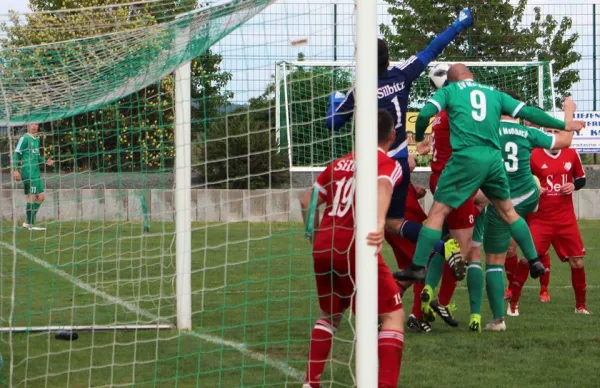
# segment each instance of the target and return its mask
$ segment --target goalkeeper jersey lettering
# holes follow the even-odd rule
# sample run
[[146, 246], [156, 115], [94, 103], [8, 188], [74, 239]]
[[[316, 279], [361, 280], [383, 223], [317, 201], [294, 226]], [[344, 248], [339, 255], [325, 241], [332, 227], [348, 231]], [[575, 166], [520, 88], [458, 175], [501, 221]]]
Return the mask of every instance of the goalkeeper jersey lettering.
[[475, 146], [486, 146], [500, 150], [499, 133], [500, 117], [503, 113], [514, 118], [525, 104], [516, 100], [491, 86], [485, 85], [472, 80], [464, 80], [451, 83], [443, 88], [439, 89], [428, 101], [436, 106], [439, 111], [447, 110], [450, 124], [450, 141], [453, 151]]
[[15, 152], [20, 154], [22, 175], [30, 177], [40, 177], [40, 171], [39, 164], [45, 160], [40, 156], [39, 139], [27, 133], [21, 137], [16, 145]]
[[[392, 115], [395, 125], [396, 136], [394, 142], [390, 148], [388, 155], [393, 158], [407, 158], [408, 154], [406, 128], [406, 117], [408, 110], [409, 95], [413, 82], [416, 80], [426, 67], [415, 55], [403, 64], [391, 67], [383, 74], [379, 74], [377, 95], [378, 101], [378, 108], [385, 110]], [[348, 92], [345, 99], [336, 110], [336, 113], [341, 114], [351, 112], [354, 110], [355, 101], [354, 96], [354, 88]]]
[[535, 190], [536, 186], [532, 173], [530, 165], [531, 154], [534, 148], [539, 148], [550, 149], [554, 146], [555, 140], [555, 136], [538, 129], [524, 126], [516, 122], [502, 120], [500, 124], [500, 138], [501, 150], [508, 178], [511, 196], [514, 199], [525, 195]]

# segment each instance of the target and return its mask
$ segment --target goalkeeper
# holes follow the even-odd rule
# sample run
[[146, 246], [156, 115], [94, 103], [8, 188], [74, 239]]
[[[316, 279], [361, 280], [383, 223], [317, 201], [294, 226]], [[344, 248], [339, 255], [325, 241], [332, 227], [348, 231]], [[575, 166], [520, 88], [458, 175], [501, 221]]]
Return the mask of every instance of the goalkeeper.
[[[27, 125], [27, 131], [19, 140], [16, 146], [13, 156], [13, 176], [16, 181], [23, 181], [25, 195], [27, 196], [26, 213], [26, 220], [23, 224], [23, 227], [32, 230], [45, 230], [45, 228], [34, 226], [37, 213], [45, 198], [45, 190], [43, 181], [41, 175], [39, 164], [45, 163], [49, 166], [53, 166], [54, 162], [51, 158], [46, 159], [40, 155], [39, 144], [39, 140], [36, 136], [40, 126], [36, 123]], [[21, 163], [21, 171], [18, 170]]]
[[[459, 33], [473, 24], [473, 18], [469, 9], [465, 9], [460, 12], [456, 21], [436, 38], [422, 51], [413, 56], [399, 66], [389, 67], [389, 55], [387, 43], [383, 39], [378, 39], [378, 108], [388, 111], [394, 119], [395, 139], [389, 150], [388, 155], [399, 162], [403, 170], [403, 181], [395, 187], [387, 216], [386, 231], [394, 235], [416, 242], [421, 229], [421, 224], [413, 221], [404, 220], [405, 206], [410, 180], [410, 175], [408, 145], [406, 130], [406, 118], [408, 110], [409, 96], [412, 84], [435, 58], [456, 38]], [[346, 96], [340, 92], [336, 92], [330, 95], [326, 122], [329, 129], [338, 130], [352, 117], [355, 103], [354, 95], [355, 91], [351, 89]]]

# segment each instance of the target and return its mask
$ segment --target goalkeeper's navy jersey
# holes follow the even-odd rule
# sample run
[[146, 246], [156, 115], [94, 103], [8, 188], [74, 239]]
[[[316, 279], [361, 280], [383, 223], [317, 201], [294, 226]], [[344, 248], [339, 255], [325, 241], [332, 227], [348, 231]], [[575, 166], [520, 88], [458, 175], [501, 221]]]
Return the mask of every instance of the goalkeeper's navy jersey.
[[[412, 56], [409, 60], [398, 66], [389, 67], [385, 74], [380, 74], [378, 78], [378, 108], [386, 110], [392, 115], [395, 124], [396, 138], [387, 155], [395, 159], [408, 157], [408, 146], [406, 130], [406, 116], [408, 109], [409, 94], [413, 83], [427, 66], [416, 56]], [[337, 114], [342, 114], [354, 111], [354, 87], [347, 95], [345, 99], [335, 112]]]

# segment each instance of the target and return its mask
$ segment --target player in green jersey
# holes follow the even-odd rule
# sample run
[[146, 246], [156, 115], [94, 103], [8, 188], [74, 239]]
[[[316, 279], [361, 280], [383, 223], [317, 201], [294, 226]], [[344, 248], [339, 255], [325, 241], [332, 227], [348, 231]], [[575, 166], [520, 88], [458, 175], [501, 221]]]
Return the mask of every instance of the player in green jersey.
[[548, 128], [579, 130], [585, 126], [585, 122], [577, 121], [565, 122], [556, 119], [539, 110], [529, 107], [492, 87], [475, 82], [473, 75], [464, 64], [456, 64], [451, 67], [448, 73], [449, 85], [437, 91], [420, 112], [416, 124], [417, 151], [420, 151], [425, 131], [431, 117], [445, 108], [449, 114], [452, 155], [440, 177], [426, 226], [421, 229], [412, 266], [395, 274], [395, 279], [402, 280], [423, 281], [425, 277], [427, 260], [436, 242], [440, 239], [443, 222], [451, 209], [458, 207], [480, 188], [487, 198], [492, 202], [526, 257], [530, 264], [530, 274], [534, 279], [544, 273], [544, 267], [537, 256], [531, 234], [525, 220], [516, 213], [511, 201], [506, 172], [500, 151], [499, 128], [501, 114], [522, 118]]
[[[531, 172], [530, 159], [533, 148], [542, 148], [552, 150], [557, 150], [570, 147], [573, 136], [572, 132], [559, 132], [555, 134], [549, 134], [538, 129], [525, 126], [518, 123], [509, 116], [503, 115], [501, 119], [499, 135], [502, 155], [507, 173], [511, 199], [516, 211], [521, 217], [525, 217], [537, 209], [540, 192]], [[483, 238], [483, 243], [486, 256], [486, 283], [487, 295], [493, 316], [493, 321], [487, 325], [486, 329], [496, 331], [503, 331], [507, 329], [504, 319], [504, 275], [504, 263], [511, 238], [509, 229], [500, 216], [494, 206], [489, 206]], [[479, 331], [481, 327], [481, 320], [480, 311], [481, 299], [478, 306], [470, 306], [479, 309], [478, 313], [472, 313], [469, 329], [473, 331]], [[564, 103], [565, 121], [572, 121], [576, 106], [570, 98], [566, 98]], [[475, 290], [469, 289], [470, 294], [473, 290], [476, 295], [483, 294], [482, 290]], [[513, 97], [518, 99], [517, 95], [509, 93]]]
[[39, 144], [39, 140], [36, 136], [40, 126], [36, 123], [27, 125], [27, 132], [19, 140], [16, 146], [13, 156], [13, 176], [16, 181], [23, 181], [24, 185], [24, 192], [27, 197], [26, 212], [26, 220], [23, 224], [23, 227], [32, 230], [45, 230], [45, 228], [34, 226], [37, 213], [45, 198], [45, 190], [43, 180], [41, 179], [40, 164], [45, 163], [49, 166], [53, 166], [54, 162], [51, 158], [46, 159], [40, 155]]

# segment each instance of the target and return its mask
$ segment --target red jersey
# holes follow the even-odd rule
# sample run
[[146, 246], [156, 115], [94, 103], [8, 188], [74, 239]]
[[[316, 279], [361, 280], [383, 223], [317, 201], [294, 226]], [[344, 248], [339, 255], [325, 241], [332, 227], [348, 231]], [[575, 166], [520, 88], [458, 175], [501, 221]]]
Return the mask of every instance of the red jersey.
[[450, 157], [452, 153], [452, 149], [450, 143], [450, 135], [448, 115], [446, 111], [440, 111], [435, 118], [432, 124], [432, 143], [431, 141], [433, 155], [431, 161], [431, 167], [432, 171], [441, 173]]
[[[355, 169], [354, 155], [350, 153], [336, 160], [327, 166], [325, 170], [318, 176], [315, 185], [319, 190], [320, 197], [326, 201], [326, 207], [320, 225], [315, 237], [313, 248], [315, 252], [326, 251], [333, 249], [339, 253], [347, 252], [353, 244], [355, 222], [354, 215], [355, 181], [354, 173]], [[380, 149], [378, 153], [378, 179], [388, 179], [394, 188], [402, 179], [402, 168], [399, 163], [389, 157]]]
[[530, 161], [532, 173], [539, 179], [542, 187], [548, 191], [540, 196], [538, 212], [531, 214], [531, 218], [538, 218], [553, 222], [567, 219], [571, 222], [575, 217], [572, 195], [563, 195], [560, 191], [561, 186], [567, 183], [571, 183], [576, 179], [585, 177], [585, 172], [583, 168], [581, 160], [576, 150], [571, 148], [560, 150], [555, 156], [546, 150], [537, 148], [533, 150]]
[[410, 221], [414, 221], [419, 223], [423, 223], [427, 219], [427, 215], [426, 215], [417, 198], [417, 193], [415, 188], [412, 183], [409, 183], [408, 193], [406, 203], [406, 212], [405, 219]]

